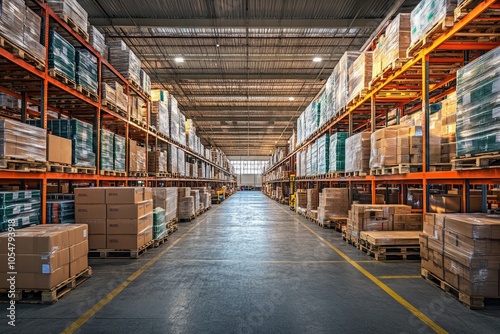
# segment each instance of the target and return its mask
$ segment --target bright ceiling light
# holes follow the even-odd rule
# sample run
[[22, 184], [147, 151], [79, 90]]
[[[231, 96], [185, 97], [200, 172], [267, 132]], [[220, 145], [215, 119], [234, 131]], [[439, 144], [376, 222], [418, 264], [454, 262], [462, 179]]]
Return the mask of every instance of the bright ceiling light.
[[218, 44], [216, 44], [217, 49], [219, 47], [221, 46]]
[[289, 97], [289, 99], [288, 97], [289, 101], [293, 101], [296, 99], [293, 97]]
[[315, 57], [313, 60], [313, 62], [321, 62], [322, 60], [323, 59], [319, 57]]
[[175, 60], [175, 62], [179, 63], [183, 63], [184, 62], [184, 58], [182, 57], [177, 57], [173, 60]]

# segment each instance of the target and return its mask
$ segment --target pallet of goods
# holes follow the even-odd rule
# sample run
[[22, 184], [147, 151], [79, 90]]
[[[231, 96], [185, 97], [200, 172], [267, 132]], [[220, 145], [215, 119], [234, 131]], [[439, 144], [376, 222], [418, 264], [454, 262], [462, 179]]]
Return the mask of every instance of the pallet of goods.
[[191, 188], [178, 188], [178, 217], [179, 221], [190, 221], [194, 219], [196, 215], [195, 206], [195, 200], [193, 196], [191, 196]]
[[346, 139], [345, 144], [345, 151], [350, 153], [345, 155], [345, 172], [352, 176], [366, 176], [369, 171], [369, 167], [371, 150], [371, 133], [362, 132], [354, 135]]
[[70, 25], [70, 27], [88, 42], [89, 40], [87, 31], [88, 19], [88, 14], [79, 3], [75, 0], [47, 0], [48, 5], [53, 9], [55, 13], [59, 15], [63, 20]]
[[324, 188], [319, 196], [318, 215], [318, 223], [323, 227], [331, 227], [331, 222], [341, 220], [347, 219], [349, 206], [349, 189], [345, 188]]
[[[134, 52], [132, 52], [125, 42], [121, 40], [112, 40], [108, 42], [109, 52], [109, 58], [110, 62], [119, 73], [126, 79], [131, 83], [137, 87], [140, 87], [140, 78], [141, 62]], [[103, 75], [107, 78], [114, 78], [114, 75], [110, 72], [103, 71]]]
[[76, 89], [76, 79], [75, 74], [76, 70], [75, 63], [75, 48], [67, 41], [55, 31], [51, 29], [49, 36], [49, 75], [71, 87]]
[[0, 213], [1, 217], [0, 222], [0, 232], [7, 231], [11, 227], [15, 229], [19, 229], [34, 225], [38, 225], [41, 221], [40, 217], [41, 211], [40, 212], [41, 204], [41, 192], [38, 190], [26, 190], [22, 191], [0, 191]]
[[88, 24], [89, 44], [100, 54], [105, 58], [107, 58], [106, 55], [107, 45], [106, 47], [105, 39], [104, 35], [94, 26]]
[[175, 187], [168, 187], [166, 188], [153, 188], [153, 197], [154, 207], [157, 208], [159, 207], [165, 210], [165, 219], [167, 223], [174, 222], [177, 220], [177, 213], [178, 193], [178, 189]]
[[152, 105], [150, 116], [151, 116], [150, 120], [150, 124], [155, 127], [156, 131], [162, 134], [166, 137], [169, 137], [170, 133], [169, 123], [168, 102], [164, 101], [154, 101]]
[[97, 59], [90, 51], [82, 49], [77, 49], [75, 54], [76, 66], [75, 78], [76, 80], [77, 88], [81, 91], [86, 95], [94, 99], [97, 99], [98, 89], [98, 78], [97, 63]]
[[369, 84], [372, 78], [373, 62], [373, 52], [369, 51], [365, 51], [359, 55], [359, 56], [352, 64], [349, 68], [348, 79], [349, 79], [348, 86], [348, 105], [356, 103], [357, 101], [365, 96], [369, 88]]
[[135, 140], [129, 139], [129, 175], [139, 177], [145, 177], [147, 173], [146, 170], [147, 166], [146, 161], [146, 148], [142, 146]]
[[334, 86], [334, 93], [336, 104], [336, 109], [335, 113], [339, 114], [343, 113], [345, 107], [347, 106], [349, 98], [349, 70], [355, 61], [362, 54], [358, 51], [346, 51], [338, 62], [333, 71], [335, 85]]

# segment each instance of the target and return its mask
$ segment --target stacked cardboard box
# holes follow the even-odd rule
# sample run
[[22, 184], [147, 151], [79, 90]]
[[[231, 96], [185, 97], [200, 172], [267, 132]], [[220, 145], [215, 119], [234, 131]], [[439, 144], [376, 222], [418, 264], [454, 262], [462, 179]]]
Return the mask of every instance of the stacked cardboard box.
[[89, 249], [138, 249], [145, 245], [152, 240], [153, 211], [152, 188], [143, 188], [126, 187], [122, 188], [75, 188], [75, 222], [88, 224], [89, 228]]
[[146, 172], [146, 148], [139, 145], [139, 143], [129, 138], [129, 172]]
[[327, 96], [325, 91], [323, 91], [323, 92], [319, 98], [319, 120], [318, 127], [320, 127], [326, 123], [328, 114], [327, 113]]
[[149, 152], [148, 155], [148, 172], [154, 175], [158, 173], [166, 173], [167, 171], [167, 152], [165, 151], [157, 151], [153, 152]]
[[178, 173], [178, 148], [172, 145], [168, 145], [167, 156], [167, 164], [168, 172], [173, 173]]
[[156, 101], [152, 103], [150, 125], [154, 126], [158, 132], [168, 137], [170, 132], [169, 131], [169, 119], [168, 106], [168, 102], [162, 101]]
[[46, 48], [40, 43], [41, 37], [41, 17], [28, 7], [26, 7], [24, 22], [23, 37], [23, 43], [26, 50], [36, 58], [43, 61], [45, 60], [45, 54]]
[[186, 119], [185, 115], [181, 112], [179, 112], [179, 136], [178, 134], [179, 142], [180, 144], [186, 146]]
[[97, 63], [97, 59], [90, 51], [83, 49], [77, 49], [75, 58], [76, 62], [76, 73], [75, 71], [76, 84], [80, 85], [84, 88], [97, 95], [98, 91], [98, 80]]
[[158, 240], [164, 238], [167, 234], [167, 229], [166, 224], [167, 224], [165, 215], [165, 211], [164, 209], [156, 206], [153, 212], [153, 235], [152, 235], [154, 240]]
[[11, 226], [16, 229], [23, 228], [32, 225], [40, 224], [40, 213], [41, 203], [39, 190], [26, 190], [24, 191], [4, 191], [0, 192], [0, 231], [7, 231], [10, 222], [12, 222]]
[[71, 20], [73, 24], [77, 25], [82, 31], [86, 32], [88, 23], [88, 14], [78, 2], [77, 0], [48, 0], [46, 1], [53, 10], [61, 17], [66, 17]]
[[25, 10], [26, 6], [24, 0], [5, 0], [1, 2], [0, 11], [0, 32], [3, 36], [7, 37], [10, 41], [19, 46], [24, 46], [23, 39], [23, 35], [25, 14]]
[[169, 95], [168, 98], [168, 110], [169, 114], [168, 117], [170, 128], [170, 133], [169, 131], [170, 137], [174, 142], [179, 142], [180, 124], [179, 126], [180, 118], [180, 113], [178, 109], [178, 103], [176, 99], [171, 95]]
[[329, 171], [344, 171], [345, 169], [346, 154], [345, 153], [345, 144], [348, 134], [343, 132], [336, 132], [330, 136], [329, 163]]
[[148, 95], [152, 94], [151, 93], [151, 81], [150, 77], [145, 71], [141, 69], [140, 72], [140, 86], [144, 92]]
[[200, 191], [198, 190], [191, 189], [190, 194], [193, 198], [194, 204], [194, 208], [195, 212], [197, 212], [202, 209], [202, 205], [201, 200]]
[[69, 79], [75, 82], [75, 48], [55, 31], [51, 29], [49, 37], [49, 69], [52, 69]]
[[500, 219], [496, 216], [481, 214], [427, 214], [424, 224], [424, 231], [420, 236], [422, 268], [448, 283], [462, 293], [471, 297], [500, 298], [499, 266], [500, 262]]
[[449, 163], [452, 159], [456, 157], [456, 112], [457, 104], [456, 93], [451, 93], [453, 94], [448, 95], [446, 99], [440, 102], [441, 106], [441, 141], [440, 145], [441, 149], [441, 163]]
[[[15, 237], [16, 249], [16, 289], [41, 289], [45, 290], [52, 289], [67, 279], [76, 275], [88, 268], [88, 242], [87, 225], [83, 224], [57, 225], [44, 224], [27, 228], [17, 232]], [[11, 271], [8, 267], [8, 248], [10, 238], [8, 233], [1, 233], [0, 238], [0, 256], [1, 260], [0, 277], [0, 288], [8, 288], [7, 273]]]
[[102, 101], [103, 105], [108, 103], [114, 106], [116, 106], [116, 90], [110, 85], [105, 82], [102, 82], [102, 87], [101, 91]]
[[296, 204], [297, 208], [302, 208], [306, 209], [307, 207], [307, 191], [304, 189], [297, 189], [296, 194]]
[[115, 81], [110, 81], [110, 85], [113, 90], [114, 88], [115, 94], [115, 100], [114, 104], [117, 105], [115, 106], [125, 112], [129, 111], [128, 110], [128, 96], [125, 91], [125, 87], [121, 84]]
[[371, 136], [371, 147], [370, 164], [370, 168], [378, 168], [386, 166], [392, 166], [397, 164], [397, 148], [398, 126], [394, 126], [381, 129], [374, 132]]
[[185, 152], [182, 150], [178, 149], [177, 152], [177, 163], [178, 173], [181, 175], [179, 176], [184, 176], [186, 175], [185, 162]]
[[416, 43], [428, 33], [435, 25], [443, 20], [448, 16], [454, 17], [454, 10], [457, 4], [457, 0], [423, 0], [411, 11], [411, 43], [412, 45]]
[[116, 134], [114, 134], [114, 146], [113, 153], [114, 165], [113, 169], [116, 171], [125, 171], [126, 169], [126, 141], [125, 137], [122, 137]]
[[190, 219], [196, 214], [195, 207], [195, 200], [193, 196], [191, 196], [191, 188], [178, 188], [178, 217], [181, 221], [181, 219]]
[[100, 170], [113, 170], [114, 166], [114, 133], [104, 129], [100, 129]]
[[36, 126], [32, 126], [8, 119], [2, 119], [0, 122], [0, 158], [6, 158], [28, 160], [42, 162], [46, 162], [46, 137], [47, 135], [45, 130]]
[[371, 149], [371, 134], [364, 132], [352, 136], [346, 139], [345, 144], [345, 151], [350, 153], [345, 155], [345, 171], [348, 172], [356, 172], [354, 171], [366, 172], [369, 168]]
[[396, 150], [397, 148], [396, 164], [415, 163], [422, 163], [422, 129], [420, 126], [416, 126], [410, 127], [401, 126], [397, 128], [397, 135]]
[[96, 167], [95, 156], [93, 149], [93, 125], [74, 119], [69, 120], [61, 119], [58, 120], [48, 120], [48, 128], [54, 135], [73, 140], [72, 141], [72, 161], [73, 165], [85, 167]]
[[329, 171], [330, 161], [330, 155], [329, 151], [330, 147], [330, 137], [328, 133], [323, 135], [317, 139], [317, 161], [318, 159], [317, 168], [317, 174], [324, 174]]
[[98, 52], [103, 56], [105, 57], [106, 53], [106, 49], [107, 47], [105, 43], [105, 38], [104, 36], [96, 27], [89, 24], [87, 33], [88, 31], [90, 41], [90, 45]]
[[324, 188], [319, 196], [318, 215], [318, 221], [323, 222], [331, 217], [348, 217], [349, 201], [349, 190], [346, 188]]
[[312, 211], [316, 211], [318, 208], [319, 197], [317, 196], [319, 195], [317, 189], [307, 189], [307, 212], [309, 215]]
[[436, 213], [456, 213], [461, 212], [461, 202], [462, 200], [461, 195], [455, 194], [430, 194], [430, 211]]
[[363, 91], [369, 89], [369, 84], [372, 78], [373, 60], [373, 52], [369, 51], [365, 51], [359, 55], [359, 56], [352, 64], [349, 68], [348, 79], [349, 79], [348, 86], [348, 97], [347, 101], [349, 102], [360, 95]]
[[362, 54], [358, 51], [346, 51], [339, 61], [335, 67], [333, 71], [335, 85], [334, 90], [336, 105], [336, 113], [339, 113], [347, 104], [349, 96], [349, 70], [355, 60]]
[[48, 134], [47, 137], [47, 160], [48, 162], [64, 164], [71, 165], [72, 161], [72, 144], [71, 140], [60, 137], [55, 136]]
[[311, 166], [310, 173], [307, 175], [317, 175], [318, 173], [318, 143], [316, 140], [310, 147], [308, 150], [308, 152], [310, 152]]
[[[122, 74], [126, 79], [139, 85], [140, 83], [140, 76], [141, 62], [137, 56], [129, 48], [124, 41], [120, 40], [114, 40], [108, 42], [109, 50], [109, 60], [110, 62], [120, 74]], [[113, 75], [109, 76], [108, 72], [103, 72], [106, 78], [113, 78]]]
[[177, 218], [178, 193], [178, 189], [174, 187], [169, 187], [167, 188], [153, 188], [153, 203], [155, 208], [159, 207], [165, 210], [165, 219], [167, 223], [172, 221]]

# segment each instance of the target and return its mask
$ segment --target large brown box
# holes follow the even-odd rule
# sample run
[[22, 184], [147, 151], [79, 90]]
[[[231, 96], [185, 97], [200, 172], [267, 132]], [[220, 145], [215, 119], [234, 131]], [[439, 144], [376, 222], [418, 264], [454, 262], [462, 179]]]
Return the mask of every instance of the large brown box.
[[85, 255], [71, 262], [70, 263], [70, 277], [71, 277], [78, 274], [88, 268], [88, 257], [89, 256]]
[[[55, 249], [69, 248], [68, 239], [68, 232], [64, 233], [60, 231], [51, 231], [31, 230], [31, 228], [26, 228], [28, 229], [16, 231], [16, 255], [23, 254], [31, 254], [50, 253]], [[7, 233], [2, 233], [0, 236], [0, 254], [8, 254], [8, 240]]]
[[[69, 256], [69, 248], [64, 248], [53, 252], [50, 256], [38, 254], [16, 254], [16, 259], [15, 268], [17, 273], [51, 273], [61, 266], [69, 264], [70, 261]], [[0, 257], [0, 272], [6, 273], [11, 271], [8, 267], [8, 258], [7, 254], [2, 254]]]
[[92, 219], [107, 219], [107, 211], [106, 204], [75, 204], [75, 222], [81, 222], [85, 220]]
[[143, 200], [153, 200], [153, 188], [148, 187], [144, 187], [146, 188], [143, 188], [144, 193], [143, 194]]
[[107, 247], [107, 235], [89, 235], [88, 246], [89, 244], [89, 249], [93, 250], [102, 249], [106, 249]]
[[114, 188], [106, 188], [106, 204], [129, 204], [138, 203], [143, 201], [144, 193], [144, 188], [140, 187], [118, 187]]
[[486, 281], [488, 282], [478, 282], [472, 283], [463, 277], [457, 274], [451, 272], [445, 269], [445, 281], [454, 287], [461, 292], [467, 295], [472, 296], [476, 296], [488, 298], [496, 298], [500, 297], [499, 290], [498, 281], [496, 282]]
[[447, 229], [445, 229], [444, 234], [444, 241], [448, 245], [456, 247], [462, 251], [469, 254], [474, 254], [474, 256], [495, 255], [500, 255], [500, 240], [490, 239], [473, 239], [463, 235], [454, 232]]
[[444, 279], [444, 268], [437, 265], [432, 261], [431, 260], [427, 260], [422, 258], [421, 260], [421, 264], [422, 268], [426, 269], [434, 275], [441, 279]]
[[152, 240], [152, 230], [153, 229], [149, 228], [136, 235], [131, 234], [111, 235], [108, 234], [107, 239], [107, 249], [137, 249], [143, 246], [148, 242]]
[[153, 226], [153, 217], [151, 213], [147, 215], [137, 219], [108, 219], [107, 224], [107, 232], [109, 235], [132, 234], [137, 234], [149, 227]]
[[79, 224], [87, 224], [88, 228], [88, 234], [91, 235], [100, 235], [98, 234], [105, 235], [106, 233], [106, 219], [94, 219], [91, 218], [87, 219], [82, 219], [75, 221]]
[[[32, 273], [18, 273], [16, 276], [16, 289], [50, 289], [56, 286], [64, 281], [69, 278], [69, 263], [60, 267], [50, 274]], [[0, 272], [0, 288], [8, 288], [8, 282], [6, 281], [9, 275]]]
[[456, 213], [461, 211], [461, 195], [439, 194], [430, 194], [430, 206], [432, 212], [441, 213]]
[[445, 222], [445, 226], [446, 230], [453, 231], [466, 237], [478, 239], [500, 239], [500, 220], [491, 215], [481, 214], [472, 214], [464, 215], [457, 214], [455, 215], [446, 215]]
[[71, 262], [75, 261], [80, 258], [88, 255], [89, 249], [88, 240], [69, 246], [69, 262]]
[[49, 162], [65, 164], [72, 165], [72, 141], [68, 139], [63, 138], [48, 134], [47, 137], [47, 161]]
[[75, 188], [74, 191], [75, 205], [84, 204], [106, 204], [106, 188]]
[[107, 219], [128, 219], [139, 218], [148, 214], [152, 212], [153, 208], [152, 200], [147, 200], [149, 201], [144, 201], [139, 203], [133, 204], [111, 204], [107, 205]]

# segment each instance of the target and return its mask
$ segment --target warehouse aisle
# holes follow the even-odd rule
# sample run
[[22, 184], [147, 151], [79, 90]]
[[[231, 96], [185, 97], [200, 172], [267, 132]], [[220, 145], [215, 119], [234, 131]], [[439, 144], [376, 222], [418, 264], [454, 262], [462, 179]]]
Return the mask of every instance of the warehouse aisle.
[[[414, 316], [401, 302], [404, 298], [430, 318], [428, 323], [454, 333], [494, 333], [500, 326], [500, 307], [491, 307], [479, 312], [469, 310], [419, 277], [419, 263], [390, 263], [376, 262], [341, 240], [340, 234], [332, 230], [324, 230], [269, 199], [259, 192], [240, 192], [190, 223], [182, 223], [180, 229], [166, 244], [136, 261], [128, 260], [90, 261], [95, 273], [93, 278], [52, 306], [18, 305], [18, 326], [15, 332], [24, 332], [34, 328], [46, 333], [57, 333], [72, 324], [82, 333], [294, 333], [341, 333], [374, 332], [431, 333], [432, 329]], [[384, 289], [392, 289], [395, 293], [394, 299]], [[6, 323], [1, 323], [0, 332], [6, 332]], [[379, 287], [370, 279], [369, 275], [379, 282]], [[362, 272], [354, 266], [360, 266], [367, 271]]]

